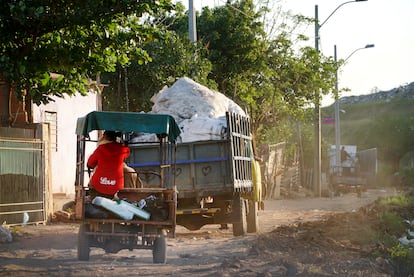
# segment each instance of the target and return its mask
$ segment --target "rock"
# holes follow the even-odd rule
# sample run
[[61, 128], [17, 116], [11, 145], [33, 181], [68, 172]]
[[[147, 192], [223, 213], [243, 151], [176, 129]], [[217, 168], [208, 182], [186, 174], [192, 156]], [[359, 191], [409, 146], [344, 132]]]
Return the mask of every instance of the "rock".
[[4, 225], [0, 225], [0, 242], [3, 243], [7, 242], [11, 242], [13, 241], [13, 237], [9, 229]]

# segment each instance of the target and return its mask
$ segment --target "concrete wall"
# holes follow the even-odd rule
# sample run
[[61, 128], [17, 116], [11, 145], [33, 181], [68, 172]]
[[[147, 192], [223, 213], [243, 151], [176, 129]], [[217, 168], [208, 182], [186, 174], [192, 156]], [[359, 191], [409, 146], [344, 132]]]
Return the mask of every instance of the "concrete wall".
[[[99, 104], [100, 94], [90, 93], [86, 96], [79, 95], [71, 97], [65, 95], [65, 98], [54, 97], [55, 102], [51, 102], [47, 105], [33, 106], [33, 123], [42, 123], [46, 121], [45, 115], [47, 111], [56, 113], [57, 119], [57, 148], [51, 148], [51, 169], [52, 173], [51, 180], [53, 193], [59, 193], [74, 194], [74, 190], [76, 157], [76, 136], [75, 131], [77, 118], [84, 116], [88, 113], [99, 109]], [[94, 149], [87, 149], [87, 153], [91, 153]]]

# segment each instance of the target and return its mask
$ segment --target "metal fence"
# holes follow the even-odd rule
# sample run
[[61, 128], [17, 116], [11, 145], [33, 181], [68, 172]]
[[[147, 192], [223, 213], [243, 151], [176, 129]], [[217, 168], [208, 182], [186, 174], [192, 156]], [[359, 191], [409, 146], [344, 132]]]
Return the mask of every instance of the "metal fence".
[[45, 223], [47, 218], [46, 214], [45, 189], [44, 151], [45, 153], [44, 144], [40, 139], [22, 139], [0, 138], [0, 224], [4, 222], [8, 225], [19, 225], [29, 223]]

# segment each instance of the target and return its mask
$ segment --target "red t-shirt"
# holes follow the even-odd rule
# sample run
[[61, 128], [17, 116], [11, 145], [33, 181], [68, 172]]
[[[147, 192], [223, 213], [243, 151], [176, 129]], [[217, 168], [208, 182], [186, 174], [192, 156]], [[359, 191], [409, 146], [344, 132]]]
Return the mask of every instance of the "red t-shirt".
[[99, 145], [89, 158], [87, 164], [88, 167], [96, 169], [90, 181], [93, 187], [99, 192], [105, 194], [115, 194], [119, 190], [124, 188], [123, 162], [130, 155], [130, 150], [128, 147], [116, 142], [112, 142]]

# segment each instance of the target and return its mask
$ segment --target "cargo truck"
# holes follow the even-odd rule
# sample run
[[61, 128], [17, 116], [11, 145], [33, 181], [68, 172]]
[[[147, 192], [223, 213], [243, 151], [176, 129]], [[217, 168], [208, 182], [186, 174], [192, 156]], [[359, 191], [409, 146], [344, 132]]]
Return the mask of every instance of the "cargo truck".
[[332, 189], [335, 194], [339, 195], [342, 193], [355, 192], [359, 195], [366, 191], [368, 187], [376, 187], [377, 163], [377, 152], [376, 148], [361, 151], [357, 152], [357, 147], [354, 145], [343, 146], [345, 153], [349, 153], [346, 157], [344, 154], [344, 160], [339, 162], [339, 166], [336, 165], [336, 154], [334, 146], [331, 147], [330, 160], [330, 184]]
[[[258, 217], [258, 209], [261, 198], [260, 170], [258, 164], [255, 160], [249, 118], [238, 114], [227, 112], [226, 116], [227, 126], [222, 139], [181, 143], [177, 143], [175, 168], [174, 173], [177, 191], [177, 205], [176, 220], [177, 224], [185, 227], [190, 230], [197, 230], [208, 224], [219, 224], [223, 226], [232, 225], [233, 235], [238, 236], [256, 232], [259, 228]], [[156, 171], [159, 166], [159, 159], [156, 154], [157, 144], [130, 144], [131, 153], [128, 164], [136, 170], [145, 186], [155, 185], [156, 179], [150, 172]]]

